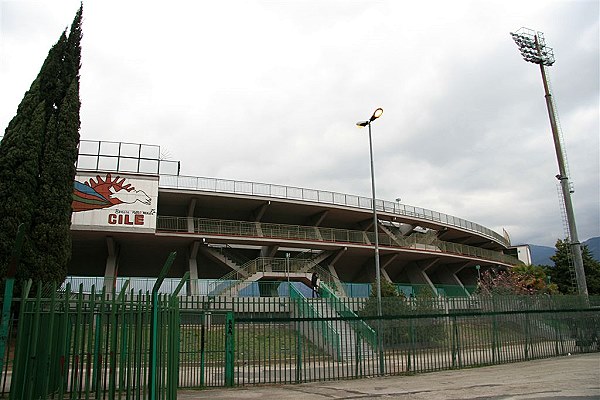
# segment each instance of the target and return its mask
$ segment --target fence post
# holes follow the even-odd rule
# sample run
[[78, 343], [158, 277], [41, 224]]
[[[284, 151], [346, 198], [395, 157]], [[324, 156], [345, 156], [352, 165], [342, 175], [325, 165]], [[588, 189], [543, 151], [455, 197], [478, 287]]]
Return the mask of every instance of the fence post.
[[302, 343], [301, 326], [299, 322], [296, 322], [296, 346], [297, 344], [296, 353], [296, 369], [295, 373], [296, 383], [300, 383], [302, 378]]
[[22, 290], [18, 320], [18, 324], [16, 344], [13, 365], [13, 373], [10, 385], [10, 394], [15, 396], [13, 397], [9, 395], [10, 398], [17, 398], [17, 394], [21, 394], [24, 393], [20, 382], [25, 379], [26, 374], [17, 372], [26, 369], [29, 346], [23, 344], [27, 337], [24, 331], [27, 330], [24, 317], [29, 294], [32, 284], [32, 280], [30, 279], [22, 285]]
[[0, 373], [2, 373], [3, 369], [4, 356], [8, 337], [9, 321], [13, 295], [14, 277], [10, 277], [5, 280], [5, 289], [4, 293], [2, 313], [0, 331]]
[[415, 344], [414, 341], [414, 334], [415, 336], [414, 327], [414, 321], [411, 317], [409, 320], [409, 345], [408, 349], [407, 366], [407, 372], [409, 372], [414, 369], [413, 362], [413, 352]]
[[451, 324], [452, 334], [451, 338], [452, 344], [451, 342], [452, 354], [452, 368], [456, 368], [457, 354], [457, 346], [458, 346], [457, 342], [456, 321], [456, 317], [452, 315], [451, 320]]
[[379, 363], [379, 375], [381, 376], [385, 375], [385, 358], [384, 360], [385, 355], [384, 350], [384, 331], [382, 327], [383, 322], [381, 314], [378, 317], [378, 325], [379, 331], [377, 336], [378, 338]]
[[[58, 319], [57, 323], [61, 322], [60, 315], [56, 317], [56, 301], [59, 300], [56, 296], [56, 285], [53, 283], [52, 290], [52, 296], [50, 300], [50, 305], [48, 326], [44, 330], [46, 333], [46, 346], [49, 350], [46, 356], [46, 365], [44, 369], [48, 372], [44, 380], [41, 394], [47, 395], [49, 391], [52, 392], [56, 391], [60, 377], [56, 377], [56, 366], [54, 364], [55, 360], [61, 360], [62, 354], [56, 354], [56, 349], [60, 346], [56, 346], [55, 342], [60, 342], [59, 338], [54, 339], [55, 332], [56, 328], [54, 326], [55, 319]], [[65, 318], [68, 313], [67, 308], [63, 306], [63, 313]], [[70, 284], [67, 284], [67, 288], [70, 288]], [[52, 387], [50, 388], [50, 382], [52, 382]], [[59, 331], [57, 336], [61, 335]], [[62, 360], [66, 360], [64, 357]], [[51, 381], [51, 375], [53, 379]]]
[[179, 362], [180, 340], [180, 324], [179, 301], [178, 296], [185, 283], [189, 280], [189, 271], [184, 274], [184, 275], [180, 282], [170, 297], [169, 312], [170, 310], [169, 337], [168, 357], [167, 366], [167, 389], [168, 391], [167, 398], [172, 399], [176, 399], [177, 395], [177, 390], [179, 382]]
[[95, 319], [94, 351], [93, 352], [94, 356], [93, 363], [92, 388], [95, 392], [96, 398], [100, 398], [102, 387], [102, 362], [103, 364], [102, 353], [103, 333], [104, 315], [107, 311], [106, 305], [107, 299], [107, 290], [106, 286], [102, 286], [99, 309]]
[[361, 333], [357, 330], [356, 329], [355, 350], [355, 378], [356, 378], [362, 375], [362, 357], [361, 357], [363, 345], [362, 340]]
[[152, 310], [151, 319], [150, 346], [150, 358], [149, 367], [148, 386], [149, 390], [148, 395], [149, 400], [156, 400], [157, 396], [156, 387], [157, 375], [158, 325], [158, 291], [168, 272], [177, 254], [176, 252], [171, 252], [160, 273], [152, 290], [152, 302], [151, 306]]
[[526, 314], [525, 315], [525, 354], [525, 360], [529, 360], [529, 350], [531, 338], [530, 337], [530, 328], [529, 315], [528, 311], [530, 310], [525, 310]]
[[230, 387], [234, 386], [234, 353], [235, 349], [234, 334], [234, 316], [233, 312], [227, 312], [226, 319], [226, 326], [225, 349], [225, 386]]
[[205, 385], [205, 332], [206, 316], [206, 312], [202, 310], [201, 317], [201, 322], [200, 345], [200, 386], [202, 389]]
[[0, 374], [3, 370], [4, 355], [8, 336], [8, 332], [10, 316], [10, 312], [13, 296], [13, 291], [17, 265], [20, 258], [21, 249], [25, 232], [25, 224], [21, 223], [18, 227], [17, 232], [16, 239], [11, 258], [8, 265], [5, 286], [1, 319], [0, 332]]
[[500, 357], [499, 358], [500, 351], [499, 353], [498, 342], [498, 329], [497, 316], [494, 310], [492, 317], [492, 364], [496, 364]]

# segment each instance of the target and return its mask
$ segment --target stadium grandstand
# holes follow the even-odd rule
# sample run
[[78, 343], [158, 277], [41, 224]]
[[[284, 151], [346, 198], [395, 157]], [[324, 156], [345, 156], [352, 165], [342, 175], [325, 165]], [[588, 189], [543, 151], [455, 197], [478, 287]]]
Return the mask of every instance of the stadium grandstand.
[[[177, 256], [162, 290], [168, 292], [188, 271], [190, 279], [183, 292], [188, 295], [272, 296], [286, 295], [287, 286], [278, 284], [287, 281], [309, 294], [312, 274], [336, 288], [342, 296], [366, 297], [375, 278], [372, 200], [364, 197], [327, 191], [261, 183], [179, 175], [180, 165], [178, 161], [160, 160], [160, 146], [127, 143], [81, 140], [74, 189], [72, 226], [73, 252], [67, 279], [73, 285], [97, 285], [119, 289], [127, 279], [131, 287], [145, 291], [151, 288], [169, 253], [176, 250]], [[381, 275], [409, 297], [425, 287], [440, 295], [466, 296], [474, 289], [479, 274], [490, 268], [508, 268], [519, 263], [518, 256], [522, 249], [511, 248], [508, 237], [476, 223], [439, 212], [390, 201], [375, 200], [378, 214]]]

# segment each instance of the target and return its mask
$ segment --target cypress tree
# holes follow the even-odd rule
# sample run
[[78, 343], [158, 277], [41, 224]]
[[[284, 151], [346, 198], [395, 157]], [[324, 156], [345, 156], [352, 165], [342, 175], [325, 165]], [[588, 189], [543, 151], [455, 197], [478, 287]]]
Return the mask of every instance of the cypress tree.
[[82, 11], [82, 5], [75, 16], [68, 38], [65, 31], [51, 49], [38, 75], [25, 95], [18, 108], [17, 113], [6, 128], [3, 140], [0, 144], [0, 275], [5, 276], [7, 264], [13, 249], [17, 227], [21, 223], [25, 223], [28, 228], [17, 275], [18, 280], [32, 278], [37, 280], [62, 282], [66, 275], [66, 268], [71, 252], [70, 226], [73, 183], [78, 150], [80, 119], [79, 80]]

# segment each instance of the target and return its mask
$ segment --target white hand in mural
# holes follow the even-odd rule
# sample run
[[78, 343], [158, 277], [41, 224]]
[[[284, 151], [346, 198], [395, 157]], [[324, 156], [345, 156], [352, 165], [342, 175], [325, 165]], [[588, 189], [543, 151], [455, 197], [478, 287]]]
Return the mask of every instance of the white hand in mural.
[[121, 190], [117, 191], [114, 187], [110, 187], [109, 190], [111, 199], [118, 199], [121, 203], [125, 203], [129, 204], [134, 203], [138, 201], [144, 204], [149, 205], [151, 204], [151, 198], [144, 191], [140, 190], [131, 190], [129, 191], [125, 190]]

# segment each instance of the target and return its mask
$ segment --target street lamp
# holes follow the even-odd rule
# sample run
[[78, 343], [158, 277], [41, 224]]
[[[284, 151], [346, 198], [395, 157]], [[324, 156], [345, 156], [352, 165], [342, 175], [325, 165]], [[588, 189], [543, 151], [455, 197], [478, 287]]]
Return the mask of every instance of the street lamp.
[[383, 113], [383, 108], [377, 108], [369, 120], [356, 122], [358, 127], [363, 127], [368, 126], [369, 140], [371, 175], [372, 198], [373, 221], [375, 236], [375, 264], [376, 284], [377, 302], [378, 330], [379, 362], [380, 375], [384, 375], [383, 341], [382, 338], [383, 333], [381, 326], [382, 309], [380, 268], [379, 251], [378, 224], [376, 205], [375, 178], [374, 175], [373, 149], [372, 145], [371, 124], [374, 120], [380, 117]]
[[[396, 203], [394, 205], [394, 211], [395, 213], [399, 213], [400, 212], [400, 208], [401, 198], [399, 198], [399, 197], [395, 199]], [[396, 205], [398, 210], [396, 212]]]
[[573, 255], [578, 291], [580, 295], [588, 296], [588, 293], [580, 243], [578, 238], [571, 196], [572, 191], [568, 175], [566, 160], [566, 152], [562, 149], [561, 138], [559, 131], [556, 114], [546, 74], [545, 67], [553, 65], [555, 60], [552, 48], [546, 46], [542, 32], [536, 32], [530, 29], [525, 28], [521, 28], [514, 33], [510, 33], [525, 61], [539, 65], [545, 92], [545, 96], [559, 169], [559, 174], [555, 176], [560, 182], [565, 207], [571, 251]]
[[375, 265], [376, 281], [377, 303], [377, 313], [378, 317], [382, 317], [381, 298], [381, 289], [380, 270], [379, 249], [378, 226], [378, 222], [376, 206], [376, 200], [375, 183], [374, 170], [373, 153], [371, 129], [371, 123], [383, 114], [383, 109], [378, 107], [368, 121], [358, 121], [356, 126], [363, 127], [368, 126], [370, 157], [371, 175], [372, 197], [373, 221], [375, 236]]

